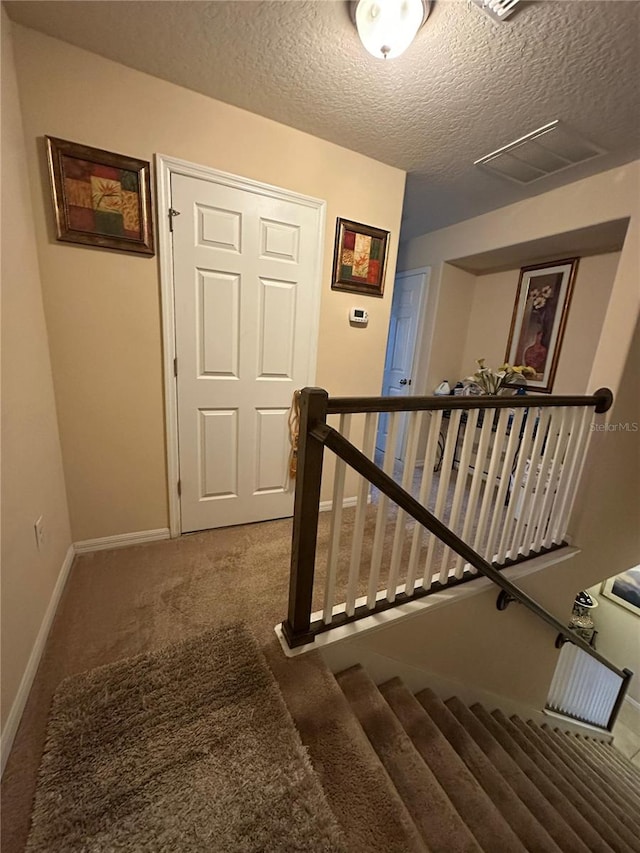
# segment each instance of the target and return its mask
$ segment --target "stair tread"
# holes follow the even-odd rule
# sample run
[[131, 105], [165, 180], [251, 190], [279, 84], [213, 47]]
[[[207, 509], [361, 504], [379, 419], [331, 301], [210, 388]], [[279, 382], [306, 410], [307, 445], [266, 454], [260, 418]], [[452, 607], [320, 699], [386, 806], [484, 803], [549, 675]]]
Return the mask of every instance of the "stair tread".
[[599, 809], [593, 807], [589, 799], [585, 799], [582, 793], [574, 783], [566, 778], [562, 765], [553, 753], [546, 749], [542, 750], [535, 744], [532, 732], [530, 737], [517, 724], [517, 717], [510, 720], [500, 711], [495, 710], [492, 715], [512, 736], [531, 758], [574, 804], [579, 809], [610, 848], [617, 851], [626, 851], [624, 843], [609, 821], [602, 816]]
[[430, 769], [422, 759], [408, 736], [373, 682], [361, 667], [353, 667], [335, 676], [362, 727], [381, 760], [430, 850], [436, 853], [452, 853], [456, 851], [467, 851], [475, 853], [481, 850], [470, 830], [463, 821]]
[[528, 850], [559, 852], [560, 848], [504, 779], [473, 739], [447, 707], [429, 688], [417, 694], [417, 698], [463, 759]]
[[[301, 739], [308, 751], [313, 766], [321, 781], [330, 806], [346, 837], [348, 853], [429, 853], [427, 848], [392, 782], [354, 716], [351, 708], [331, 673], [317, 653], [312, 653], [296, 661], [295, 681], [278, 673], [278, 678], [285, 700], [300, 733]], [[287, 667], [290, 662], [279, 655], [270, 655], [270, 666], [279, 670]]]
[[512, 853], [526, 849], [463, 761], [411, 692], [396, 678], [380, 686], [380, 691], [400, 721], [417, 750], [430, 767], [457, 810], [466, 822], [481, 846], [486, 850], [496, 849], [508, 850]]
[[513, 758], [532, 781], [572, 828], [591, 853], [607, 853], [612, 850], [572, 801], [551, 779], [549, 775], [527, 754], [507, 730], [501, 726], [487, 710], [479, 704], [474, 704], [471, 709], [479, 720]]
[[[616, 831], [631, 848], [640, 852], [640, 842], [637, 837], [638, 830], [633, 821], [616, 803], [610, 796], [608, 791], [601, 787], [596, 792], [590, 785], [586, 784], [584, 770], [572, 757], [567, 755], [555, 742], [550, 743], [545, 740], [545, 734], [541, 728], [531, 721], [525, 724], [520, 720], [518, 725], [525, 725], [533, 735], [540, 747], [555, 753], [558, 760], [563, 766], [565, 775], [570, 778], [579, 790], [583, 788], [585, 798], [594, 808], [598, 807], [600, 812], [615, 825]], [[588, 776], [587, 781], [592, 784], [594, 777]]]
[[[640, 799], [632, 787], [626, 785], [619, 774], [615, 774], [605, 766], [604, 762], [597, 762], [588, 749], [584, 741], [550, 729], [546, 726], [542, 726], [542, 730], [551, 742], [555, 743], [559, 749], [575, 763], [581, 765], [598, 783], [603, 790], [605, 796], [609, 798], [615, 806], [617, 810], [621, 810], [625, 818], [629, 818], [636, 831], [640, 833], [640, 822], [634, 819], [634, 814], [640, 814]], [[633, 805], [635, 809], [629, 809], [629, 805]]]
[[585, 853], [586, 848], [569, 825], [492, 735], [456, 696], [444, 703], [469, 733], [510, 786], [544, 827], [562, 851], [573, 851]]

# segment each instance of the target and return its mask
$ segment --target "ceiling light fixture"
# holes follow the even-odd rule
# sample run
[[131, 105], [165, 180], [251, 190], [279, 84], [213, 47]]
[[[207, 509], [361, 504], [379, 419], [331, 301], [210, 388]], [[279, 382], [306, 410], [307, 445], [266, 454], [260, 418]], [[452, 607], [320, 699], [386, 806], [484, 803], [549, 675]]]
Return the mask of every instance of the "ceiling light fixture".
[[352, 17], [363, 45], [373, 56], [382, 59], [393, 58], [402, 54], [409, 46], [429, 15], [431, 4], [430, 0], [357, 0], [350, 3]]

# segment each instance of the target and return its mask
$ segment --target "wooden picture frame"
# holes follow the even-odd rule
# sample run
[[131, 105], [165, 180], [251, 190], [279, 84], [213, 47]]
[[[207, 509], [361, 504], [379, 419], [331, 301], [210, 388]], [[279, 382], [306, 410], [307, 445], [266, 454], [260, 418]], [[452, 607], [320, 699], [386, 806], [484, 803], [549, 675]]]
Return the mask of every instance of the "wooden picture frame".
[[153, 255], [154, 249], [149, 162], [56, 138], [46, 136], [47, 156], [53, 198], [57, 236], [57, 240], [110, 249]]
[[578, 257], [521, 268], [505, 358], [506, 362], [513, 365], [528, 365], [536, 371], [535, 377], [526, 379], [529, 389], [551, 394], [555, 377], [579, 260]]
[[337, 218], [331, 289], [382, 297], [384, 290], [384, 281], [388, 244], [389, 232], [381, 229], [344, 219]]
[[636, 567], [606, 580], [602, 583], [601, 594], [640, 617], [640, 565]]

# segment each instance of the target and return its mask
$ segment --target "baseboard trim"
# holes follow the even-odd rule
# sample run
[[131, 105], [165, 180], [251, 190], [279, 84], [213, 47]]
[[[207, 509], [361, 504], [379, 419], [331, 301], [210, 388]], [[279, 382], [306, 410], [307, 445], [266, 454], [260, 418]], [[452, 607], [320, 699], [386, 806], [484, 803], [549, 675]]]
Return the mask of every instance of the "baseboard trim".
[[5, 766], [35, 677], [51, 626], [57, 610], [75, 555], [75, 550], [72, 544], [67, 551], [42, 621], [15, 698], [10, 710], [5, 726], [0, 739], [0, 775], [4, 772]]
[[629, 703], [634, 709], [635, 711], [640, 712], [640, 702], [639, 702], [630, 696], [627, 695], [624, 700]]
[[[348, 508], [357, 506], [358, 500], [357, 495], [352, 497], [344, 498], [342, 504], [343, 508]], [[328, 500], [326, 501], [321, 501], [319, 504], [319, 512], [331, 511], [333, 507], [333, 500]], [[369, 495], [367, 499], [367, 504], [371, 504], [371, 495]]]
[[74, 543], [75, 553], [80, 554], [141, 544], [168, 539], [170, 538], [170, 532], [169, 528], [160, 528], [162, 529], [149, 530], [115, 535], [93, 539], [80, 541]]

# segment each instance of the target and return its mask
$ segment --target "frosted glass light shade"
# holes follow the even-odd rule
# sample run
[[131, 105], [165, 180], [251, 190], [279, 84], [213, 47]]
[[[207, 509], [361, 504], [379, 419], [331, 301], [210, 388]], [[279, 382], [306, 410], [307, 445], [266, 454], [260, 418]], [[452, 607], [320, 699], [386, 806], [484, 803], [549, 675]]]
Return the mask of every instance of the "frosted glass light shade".
[[377, 58], [393, 58], [399, 56], [409, 47], [425, 18], [425, 5], [422, 0], [359, 0], [355, 13], [356, 26], [361, 40], [367, 51]]

